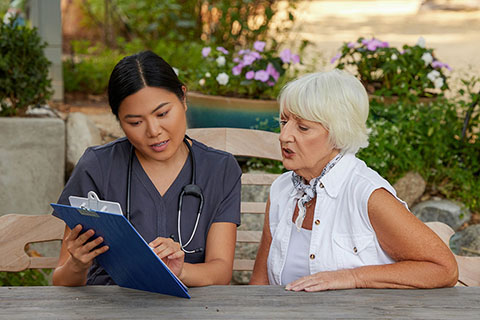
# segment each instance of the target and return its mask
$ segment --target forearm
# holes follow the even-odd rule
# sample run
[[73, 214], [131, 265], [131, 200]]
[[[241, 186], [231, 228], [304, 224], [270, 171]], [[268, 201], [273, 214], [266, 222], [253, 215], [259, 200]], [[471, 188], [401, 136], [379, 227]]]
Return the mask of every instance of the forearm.
[[195, 264], [185, 263], [181, 274], [179, 278], [186, 286], [191, 287], [199, 286], [220, 285], [226, 285], [230, 283], [232, 275], [232, 264], [220, 259], [216, 259], [205, 263], [201, 263]]
[[73, 264], [70, 257], [64, 264], [55, 268], [52, 278], [53, 285], [58, 286], [81, 286], [86, 284], [87, 278], [88, 269], [79, 269], [75, 266]]
[[421, 261], [402, 261], [393, 264], [373, 266], [368, 266], [352, 269], [350, 270], [355, 280], [355, 284], [357, 288], [427, 288], [450, 287], [456, 284], [458, 277], [458, 270], [430, 262]]

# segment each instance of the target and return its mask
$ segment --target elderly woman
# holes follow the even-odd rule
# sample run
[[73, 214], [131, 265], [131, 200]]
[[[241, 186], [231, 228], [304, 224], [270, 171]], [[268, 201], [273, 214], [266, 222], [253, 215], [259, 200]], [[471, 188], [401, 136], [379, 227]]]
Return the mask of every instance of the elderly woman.
[[262, 284], [285, 285], [287, 290], [300, 291], [313, 291], [354, 288], [430, 288], [452, 286], [456, 284], [458, 271], [455, 259], [451, 252], [431, 230], [410, 213], [405, 203], [396, 196], [396, 192], [389, 183], [355, 156], [358, 149], [368, 146], [368, 132], [366, 125], [369, 108], [368, 96], [363, 86], [354, 76], [338, 70], [306, 75], [286, 85], [280, 96], [281, 133], [279, 138], [283, 157], [283, 164], [289, 171], [277, 178], [272, 185], [266, 211], [262, 238], [250, 284]]

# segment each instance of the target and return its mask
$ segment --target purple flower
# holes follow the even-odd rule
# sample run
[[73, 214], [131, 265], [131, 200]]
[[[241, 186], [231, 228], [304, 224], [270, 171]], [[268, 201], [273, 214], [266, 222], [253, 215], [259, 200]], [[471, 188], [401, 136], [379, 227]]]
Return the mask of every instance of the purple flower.
[[256, 59], [261, 59], [261, 56], [258, 52], [254, 51], [249, 54], [252, 56]]
[[236, 76], [240, 75], [242, 71], [243, 67], [243, 66], [241, 63], [237, 65], [232, 68], [232, 74]]
[[245, 74], [245, 78], [248, 80], [250, 80], [254, 78], [255, 74], [256, 73], [252, 70], [250, 71], [249, 71]]
[[431, 63], [431, 66], [436, 69], [440, 69], [440, 68], [444, 67], [450, 71], [452, 70], [450, 66], [446, 63], [443, 63], [437, 60], [436, 60]]
[[253, 45], [253, 48], [258, 51], [261, 52], [263, 52], [266, 44], [266, 42], [262, 41], [255, 41]]
[[331, 62], [330, 60], [331, 64], [335, 63], [341, 56], [341, 53], [337, 53], [331, 60]]
[[270, 62], [267, 66], [266, 71], [266, 72], [274, 78], [275, 82], [278, 81], [280, 75], [279, 73]]
[[254, 79], [262, 82], [266, 82], [269, 78], [270, 76], [267, 71], [263, 70], [259, 70], [255, 72], [255, 76]]
[[267, 85], [271, 87], [275, 85], [275, 82], [271, 81], [269, 81], [268, 80]]
[[298, 54], [296, 54], [292, 56], [292, 63], [295, 64], [300, 62], [300, 58]]
[[354, 48], [355, 47], [355, 43], [353, 42], [349, 42], [347, 45], [348, 48]]
[[216, 49], [226, 55], [229, 53], [228, 50], [227, 50], [224, 48], [219, 46], [219, 47], [216, 48]]
[[374, 51], [378, 48], [384, 48], [389, 47], [389, 46], [388, 42], [383, 42], [378, 40], [374, 38], [373, 38], [369, 40], [365, 39], [362, 40], [362, 44], [366, 46], [368, 51]]
[[281, 59], [283, 63], [288, 63], [290, 62], [292, 58], [292, 54], [290, 50], [288, 49], [284, 49], [280, 54], [280, 59]]
[[238, 63], [241, 61], [240, 58], [236, 57], [233, 59], [233, 62]]
[[201, 52], [203, 57], [207, 57], [211, 51], [211, 48], [209, 47], [204, 47]]
[[256, 59], [256, 57], [250, 53], [249, 54], [245, 54], [243, 57], [243, 64], [246, 65], [251, 65]]
[[243, 49], [238, 52], [239, 55], [243, 55], [251, 52], [249, 51], [251, 50], [245, 49]]

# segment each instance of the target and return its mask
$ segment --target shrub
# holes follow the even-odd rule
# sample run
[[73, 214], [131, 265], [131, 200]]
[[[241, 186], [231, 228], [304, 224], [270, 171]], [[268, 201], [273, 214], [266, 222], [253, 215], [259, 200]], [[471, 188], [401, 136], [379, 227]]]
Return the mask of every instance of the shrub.
[[43, 50], [47, 44], [41, 40], [35, 28], [33, 29], [23, 26], [15, 25], [13, 19], [8, 23], [0, 22], [0, 116], [13, 116], [21, 114], [25, 112], [28, 106], [38, 104], [44, 104], [50, 97], [52, 93], [51, 86], [51, 81], [48, 77], [48, 68], [50, 63], [45, 56]]
[[387, 43], [374, 38], [370, 39], [365, 39], [361, 37], [355, 42], [344, 43], [340, 51], [331, 61], [333, 63], [338, 62], [337, 68], [341, 69], [352, 67], [353, 71], [366, 87], [369, 92], [376, 95], [389, 96], [395, 95], [403, 97], [431, 97], [448, 89], [446, 71], [451, 69], [448, 65], [439, 61], [435, 56], [434, 50], [425, 46], [425, 41], [422, 37], [414, 46], [404, 44], [401, 51], [391, 46]]

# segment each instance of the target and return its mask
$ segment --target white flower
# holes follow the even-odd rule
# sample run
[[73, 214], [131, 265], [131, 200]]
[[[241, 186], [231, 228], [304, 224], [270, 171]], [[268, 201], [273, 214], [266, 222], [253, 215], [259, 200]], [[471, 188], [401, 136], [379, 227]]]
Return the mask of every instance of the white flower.
[[440, 89], [444, 84], [444, 82], [443, 78], [439, 77], [438, 78], [434, 80], [434, 86], [436, 89]]
[[199, 85], [204, 86], [206, 81], [204, 78], [203, 78], [199, 80]]
[[225, 65], [226, 61], [226, 60], [224, 56], [220, 56], [216, 59], [217, 65], [221, 67]]
[[208, 73], [205, 73], [205, 76], [206, 78], [210, 78], [211, 76], [210, 72], [206, 72]]
[[433, 70], [427, 74], [427, 77], [430, 81], [435, 82], [435, 81], [439, 76], [440, 78], [440, 74], [437, 70]]
[[392, 54], [391, 59], [393, 60], [397, 60], [398, 58], [396, 54]]
[[229, 76], [225, 73], [223, 72], [219, 74], [216, 78], [217, 82], [221, 85], [225, 85], [227, 84], [229, 80]]
[[177, 76], [178, 76], [179, 72], [179, 70], [177, 68], [173, 67], [172, 68]]
[[421, 36], [420, 36], [417, 41], [417, 45], [422, 48], [425, 48], [426, 43], [425, 39]]
[[427, 52], [423, 54], [421, 58], [425, 63], [426, 67], [427, 66], [431, 63], [433, 62], [433, 56], [429, 53]]

